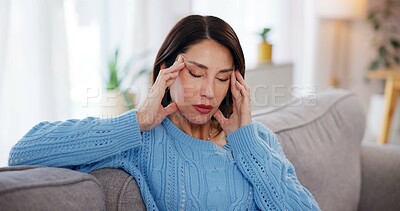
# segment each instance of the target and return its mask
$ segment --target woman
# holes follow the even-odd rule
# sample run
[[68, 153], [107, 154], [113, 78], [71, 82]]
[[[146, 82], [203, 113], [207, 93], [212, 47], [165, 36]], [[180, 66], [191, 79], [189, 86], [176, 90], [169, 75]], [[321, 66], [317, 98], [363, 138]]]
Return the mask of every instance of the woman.
[[137, 110], [132, 110], [118, 117], [108, 119], [88, 118], [81, 120], [68, 120], [64, 122], [42, 122], [30, 130], [13, 148], [10, 154], [9, 165], [29, 165], [36, 164], [74, 169], [83, 172], [87, 172], [106, 167], [121, 168], [128, 172], [136, 179], [147, 208], [151, 210], [175, 210], [179, 209], [198, 210], [319, 210], [317, 203], [309, 191], [299, 183], [292, 165], [286, 158], [274, 133], [259, 123], [251, 120], [249, 89], [243, 78], [245, 69], [244, 56], [238, 39], [232, 28], [222, 20], [216, 17], [191, 15], [178, 22], [168, 35], [161, 47], [156, 58], [153, 73], [154, 83], [143, 105]]

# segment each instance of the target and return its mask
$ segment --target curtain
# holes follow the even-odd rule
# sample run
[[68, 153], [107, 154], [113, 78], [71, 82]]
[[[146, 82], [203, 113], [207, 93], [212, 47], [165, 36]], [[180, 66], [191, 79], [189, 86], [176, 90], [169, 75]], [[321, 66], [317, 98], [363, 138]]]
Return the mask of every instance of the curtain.
[[[192, 0], [169, 0], [165, 1], [153, 0], [136, 0], [135, 3], [136, 8], [135, 11], [136, 15], [135, 28], [136, 29], [135, 38], [133, 45], [134, 53], [139, 53], [138, 49], [150, 50], [150, 55], [148, 59], [151, 69], [158, 50], [168, 33], [177, 22], [182, 18], [190, 14], [191, 10]], [[150, 78], [144, 79], [145, 83], [138, 84], [134, 87], [139, 90], [139, 104], [145, 100], [149, 87]]]
[[8, 29], [9, 7], [10, 0], [0, 0], [0, 81], [3, 77], [4, 69], [5, 55], [6, 43], [6, 37]]
[[[7, 165], [8, 154], [11, 148], [28, 130], [41, 121], [49, 121], [64, 120], [68, 118], [81, 118], [95, 114], [96, 110], [85, 109], [85, 101], [81, 99], [92, 97], [90, 93], [85, 92], [89, 88], [102, 89], [100, 80], [104, 79], [108, 61], [113, 54], [116, 48], [119, 48], [121, 63], [125, 63], [130, 57], [147, 52], [148, 58], [135, 67], [142, 67], [144, 61], [151, 67], [157, 51], [163, 40], [173, 25], [180, 19], [190, 13], [191, 7], [191, 1], [183, 0], [160, 1], [156, 0], [105, 0], [101, 1], [93, 0], [0, 0], [0, 166]], [[145, 99], [149, 86], [149, 77], [145, 77], [132, 87], [139, 92], [139, 103]], [[133, 77], [134, 72], [125, 77]]]
[[28, 130], [41, 121], [53, 121], [68, 118], [70, 105], [69, 96], [69, 86], [68, 65], [63, 4], [63, 0], [1, 0], [1, 10], [0, 40], [1, 44], [0, 51], [0, 122], [0, 166], [7, 165], [8, 154], [11, 148]]

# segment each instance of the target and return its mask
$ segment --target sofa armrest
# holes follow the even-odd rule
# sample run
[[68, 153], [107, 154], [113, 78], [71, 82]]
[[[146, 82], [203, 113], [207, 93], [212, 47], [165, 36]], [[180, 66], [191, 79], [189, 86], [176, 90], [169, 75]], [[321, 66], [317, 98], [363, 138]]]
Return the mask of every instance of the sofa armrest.
[[400, 147], [391, 145], [363, 145], [361, 154], [362, 158], [362, 181], [360, 199], [358, 208], [361, 210], [387, 210], [385, 211], [394, 210], [400, 210]]
[[106, 210], [142, 210], [146, 210], [141, 194], [136, 182], [133, 177], [123, 170], [122, 169], [102, 168], [89, 173], [98, 179], [97, 180], [101, 183], [104, 193], [106, 197]]
[[16, 166], [14, 167], [8, 167], [0, 168], [0, 210], [39, 210], [43, 211], [52, 210], [105, 210], [105, 204], [104, 195], [100, 184], [93, 176], [63, 168], [52, 168], [41, 166]]

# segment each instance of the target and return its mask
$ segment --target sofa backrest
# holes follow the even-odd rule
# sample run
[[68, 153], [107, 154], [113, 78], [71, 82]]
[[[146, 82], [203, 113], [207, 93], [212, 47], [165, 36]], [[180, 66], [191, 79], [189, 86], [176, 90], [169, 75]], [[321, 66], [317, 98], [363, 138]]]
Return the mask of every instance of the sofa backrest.
[[360, 153], [365, 124], [364, 115], [362, 108], [354, 94], [344, 90], [332, 89], [320, 93], [313, 97], [307, 97], [290, 101], [286, 106], [273, 109], [267, 109], [253, 113], [253, 119], [262, 123], [275, 132], [279, 139], [286, 156], [294, 166], [298, 177], [302, 185], [306, 187], [313, 195], [319, 204], [321, 209], [325, 211], [336, 210], [344, 211], [349, 210], [357, 210], [360, 194], [361, 176]]

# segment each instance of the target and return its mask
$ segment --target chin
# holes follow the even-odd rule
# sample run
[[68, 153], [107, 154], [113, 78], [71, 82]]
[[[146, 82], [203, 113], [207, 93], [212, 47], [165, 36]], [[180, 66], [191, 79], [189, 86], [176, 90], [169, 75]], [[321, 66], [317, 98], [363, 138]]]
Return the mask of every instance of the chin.
[[183, 115], [190, 123], [198, 125], [207, 124], [205, 123], [209, 122], [212, 116], [212, 113], [206, 115], [202, 115], [194, 114], [190, 113], [192, 114], [183, 114]]

